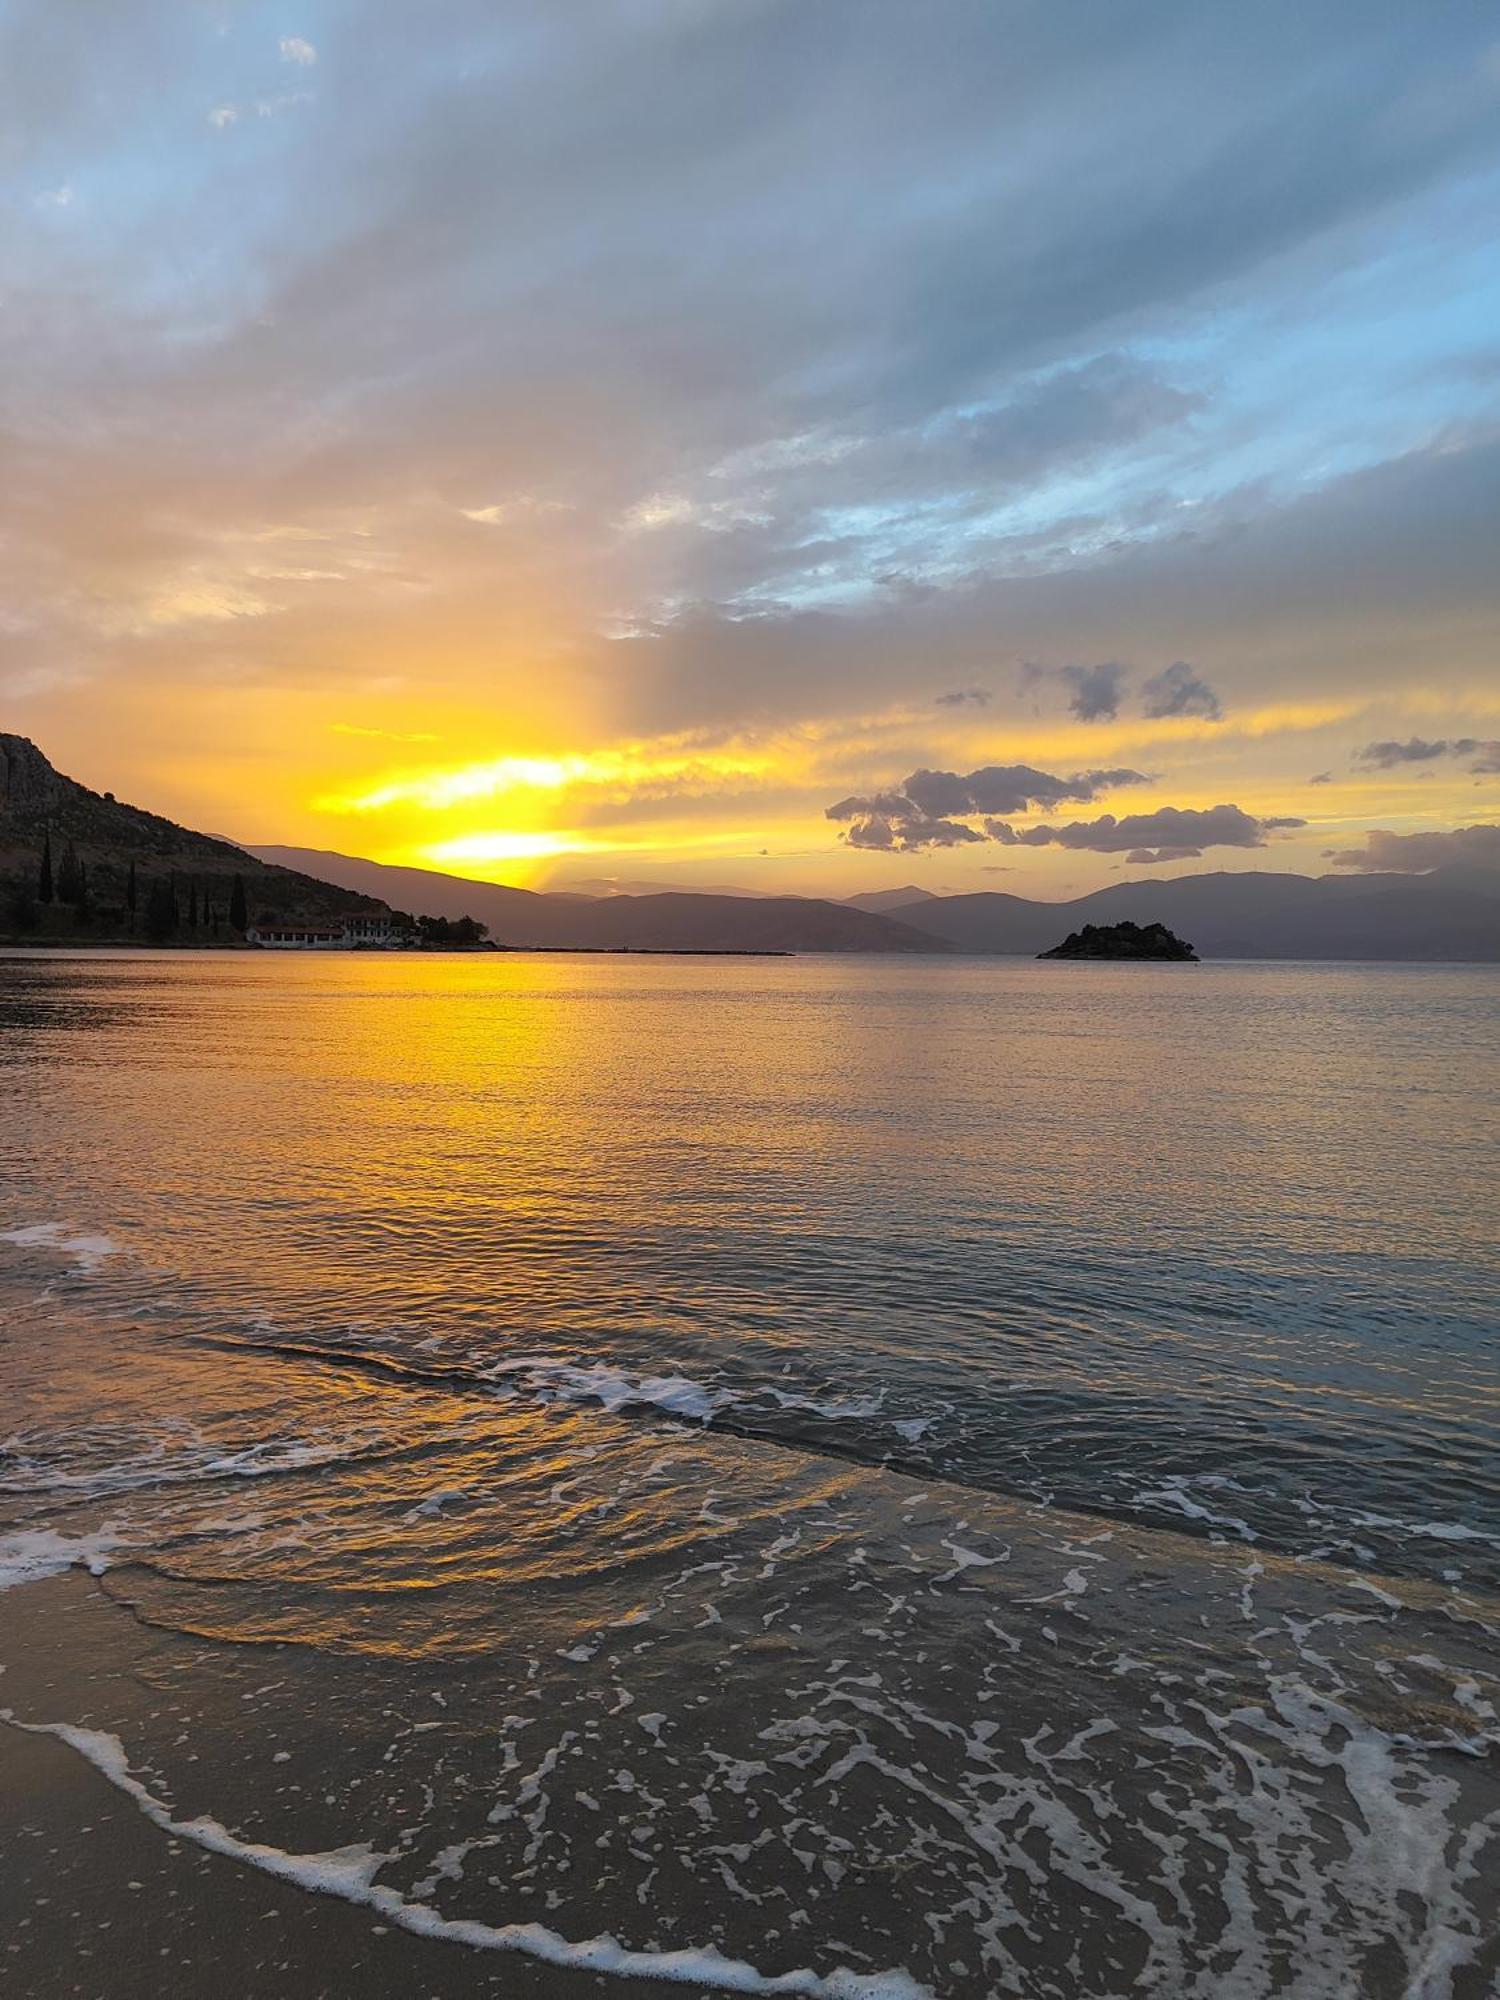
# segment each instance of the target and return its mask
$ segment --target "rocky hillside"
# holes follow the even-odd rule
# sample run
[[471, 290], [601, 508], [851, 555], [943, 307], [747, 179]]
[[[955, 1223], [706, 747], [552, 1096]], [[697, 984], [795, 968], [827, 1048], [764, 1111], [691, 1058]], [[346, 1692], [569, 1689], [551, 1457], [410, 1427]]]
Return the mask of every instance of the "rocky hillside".
[[24, 942], [78, 934], [94, 940], [168, 934], [178, 942], [232, 942], [231, 914], [238, 877], [248, 920], [331, 922], [350, 910], [383, 908], [381, 901], [260, 860], [243, 850], [91, 789], [57, 771], [33, 742], [19, 735], [0, 733], [0, 935]]

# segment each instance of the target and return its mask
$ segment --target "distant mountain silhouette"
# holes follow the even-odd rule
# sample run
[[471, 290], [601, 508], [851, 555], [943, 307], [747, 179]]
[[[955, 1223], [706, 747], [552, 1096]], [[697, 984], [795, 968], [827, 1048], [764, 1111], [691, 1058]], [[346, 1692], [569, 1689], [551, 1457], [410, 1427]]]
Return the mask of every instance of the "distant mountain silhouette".
[[841, 899], [847, 906], [877, 913], [886, 913], [918, 903], [939, 900], [934, 892], [914, 886], [869, 892]]
[[398, 909], [443, 916], [471, 915], [488, 925], [492, 939], [501, 944], [606, 949], [747, 950], [934, 953], [951, 949], [941, 939], [881, 915], [816, 898], [751, 897], [674, 892], [589, 898], [531, 891], [375, 862], [331, 852], [262, 845], [250, 850], [265, 861], [317, 872], [327, 880], [382, 899]]
[[940, 937], [963, 952], [1035, 955], [1055, 943], [1060, 932], [1086, 924], [1159, 923], [1191, 939], [1202, 957], [1358, 960], [1500, 961], [1500, 877], [1468, 867], [1415, 876], [1384, 874], [1310, 877], [1260, 872], [1222, 872], [1117, 884], [1065, 903], [1040, 903], [996, 891], [901, 904], [891, 912], [902, 922]]
[[695, 884], [668, 879], [656, 880], [603, 876], [569, 876], [551, 878], [544, 893], [554, 896], [563, 894], [599, 899], [624, 895], [639, 896], [674, 893], [737, 897], [759, 899], [765, 892], [734, 884], [714, 882]]
[[[235, 877], [243, 883], [248, 918], [323, 924], [354, 910], [380, 908], [380, 899], [262, 861], [243, 849], [95, 791], [58, 772], [33, 741], [18, 735], [0, 732], [0, 933], [24, 938], [78, 935], [93, 942], [143, 935], [153, 886], [162, 885], [178, 905], [172, 935], [183, 941], [229, 940], [228, 918]], [[64, 862], [70, 851], [86, 885], [82, 903], [61, 893]], [[44, 850], [49, 852], [57, 895], [50, 905], [37, 899]], [[132, 868], [135, 880], [135, 914], [127, 908]]]
[[[391, 907], [421, 916], [478, 918], [499, 943], [557, 948], [1039, 954], [1084, 924], [1157, 923], [1192, 939], [1203, 957], [1500, 961], [1500, 873], [1464, 864], [1421, 875], [1324, 875], [1227, 872], [1124, 882], [1065, 903], [1037, 902], [997, 891], [942, 898], [917, 887], [865, 893], [845, 901], [682, 891], [602, 895], [546, 894], [310, 849], [235, 845], [96, 792], [57, 772], [34, 742], [0, 732], [0, 933], [15, 937], [81, 935], [101, 940], [150, 934], [145, 915], [154, 890], [175, 900], [171, 935], [198, 941], [225, 937], [234, 877], [242, 878], [248, 918], [326, 924], [355, 909]], [[58, 894], [50, 904], [37, 897], [44, 850], [49, 848]], [[65, 870], [72, 888], [83, 875], [87, 897], [60, 894]], [[137, 911], [127, 909], [132, 868]]]

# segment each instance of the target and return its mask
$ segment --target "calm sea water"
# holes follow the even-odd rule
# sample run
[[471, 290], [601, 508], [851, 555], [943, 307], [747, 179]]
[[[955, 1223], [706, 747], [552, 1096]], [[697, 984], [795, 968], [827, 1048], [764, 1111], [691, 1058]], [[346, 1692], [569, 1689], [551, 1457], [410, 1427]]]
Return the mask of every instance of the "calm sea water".
[[91, 956], [0, 959], [0, 1569], [10, 1581], [0, 1651], [79, 1563], [108, 1614], [170, 1650], [170, 1672], [100, 1674], [16, 1719], [59, 1729], [158, 1822], [368, 1905], [378, 1921], [570, 1965], [724, 1989], [854, 1995], [1488, 1995], [1500, 1976], [1500, 1336], [1500, 979], [1487, 968], [526, 957]]

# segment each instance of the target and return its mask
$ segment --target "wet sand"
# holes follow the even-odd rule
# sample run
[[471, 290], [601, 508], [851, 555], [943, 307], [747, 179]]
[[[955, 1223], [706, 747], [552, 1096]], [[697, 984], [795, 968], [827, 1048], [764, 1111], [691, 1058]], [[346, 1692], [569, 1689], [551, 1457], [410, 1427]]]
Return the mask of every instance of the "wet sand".
[[[167, 1834], [82, 1757], [58, 1739], [0, 1723], [0, 1989], [34, 2000], [163, 2000], [163, 1996], [222, 1996], [222, 2000], [464, 2000], [492, 1994], [510, 2000], [583, 2000], [605, 1995], [676, 2000], [707, 1989], [651, 1980], [620, 1980], [413, 1936], [336, 1897], [321, 1896]], [[75, 1572], [8, 1592], [0, 1706], [28, 1716], [75, 1713], [150, 1675], [164, 1641], [125, 1620], [92, 1579]]]

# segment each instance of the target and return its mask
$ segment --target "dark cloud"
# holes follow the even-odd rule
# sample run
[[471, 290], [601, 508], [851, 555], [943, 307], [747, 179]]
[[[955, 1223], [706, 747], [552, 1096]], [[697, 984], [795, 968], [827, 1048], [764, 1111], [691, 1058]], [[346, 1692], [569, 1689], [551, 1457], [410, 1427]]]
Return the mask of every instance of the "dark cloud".
[[1362, 848], [1324, 851], [1335, 868], [1366, 872], [1424, 873], [1432, 869], [1459, 864], [1500, 872], [1500, 824], [1479, 824], [1448, 830], [1401, 834], [1385, 829], [1370, 830]]
[[[1112, 720], [1118, 715], [1125, 698], [1130, 669], [1116, 661], [1087, 665], [1072, 664], [1053, 669], [1033, 664], [1022, 669], [1022, 691], [1055, 680], [1069, 692], [1068, 707], [1081, 721]], [[1142, 713], [1150, 719], [1191, 715], [1220, 720], [1224, 707], [1215, 689], [1186, 661], [1176, 661], [1141, 683]]]
[[[982, 842], [986, 836], [964, 823], [940, 817], [931, 817], [909, 810], [896, 816], [882, 811], [862, 813], [856, 818], [844, 837], [850, 847], [883, 850], [915, 851], [933, 847], [944, 848]], [[836, 808], [829, 808], [829, 817], [843, 817]], [[850, 801], [845, 804], [858, 804], [862, 802]]]
[[1324, 772], [1311, 776], [1308, 780], [1309, 785], [1327, 785], [1336, 782], [1331, 772]]
[[926, 770], [915, 771], [904, 782], [900, 790], [924, 812], [951, 814], [1012, 814], [1069, 801], [1087, 802], [1104, 791], [1148, 782], [1146, 775], [1126, 768], [1089, 770], [1064, 777], [1042, 772], [1026, 765], [982, 767], [966, 774]]
[[851, 824], [845, 839], [853, 846], [896, 846], [904, 851], [932, 845], [954, 845], [987, 837], [959, 823], [963, 818], [994, 814], [1015, 814], [1072, 801], [1086, 802], [1105, 792], [1150, 781], [1146, 775], [1127, 768], [1095, 769], [1063, 777], [1023, 765], [982, 767], [966, 774], [925, 769], [911, 773], [897, 789], [870, 795], [852, 795], [826, 808], [826, 818]]
[[972, 687], [950, 691], [936, 697], [935, 706], [955, 708], [971, 705], [983, 707], [989, 705], [993, 698], [991, 691], [978, 687]]
[[1117, 818], [1109, 813], [1093, 821], [1077, 821], [1061, 826], [1042, 825], [1018, 831], [999, 820], [985, 823], [990, 836], [1005, 845], [1050, 846], [1100, 853], [1125, 852], [1127, 861], [1140, 862], [1197, 858], [1208, 847], [1258, 848], [1264, 846], [1269, 831], [1302, 826], [1307, 822], [1289, 817], [1258, 819], [1229, 803], [1206, 809], [1161, 808], [1153, 812]]
[[1066, 665], [1059, 670], [1059, 678], [1070, 688], [1069, 708], [1080, 720], [1089, 721], [1114, 718], [1118, 712], [1126, 678], [1126, 669], [1117, 663], [1101, 663], [1094, 665]]
[[1217, 720], [1224, 714], [1221, 701], [1214, 689], [1187, 662], [1179, 661], [1168, 666], [1159, 674], [1147, 680], [1142, 687], [1143, 712], [1149, 719], [1188, 715]]
[[1500, 739], [1482, 740], [1470, 737], [1427, 740], [1414, 736], [1408, 739], [1371, 742], [1354, 753], [1354, 761], [1384, 769], [1394, 768], [1404, 764], [1425, 763], [1440, 759], [1474, 756], [1477, 760], [1470, 768], [1479, 773], [1500, 772]]

